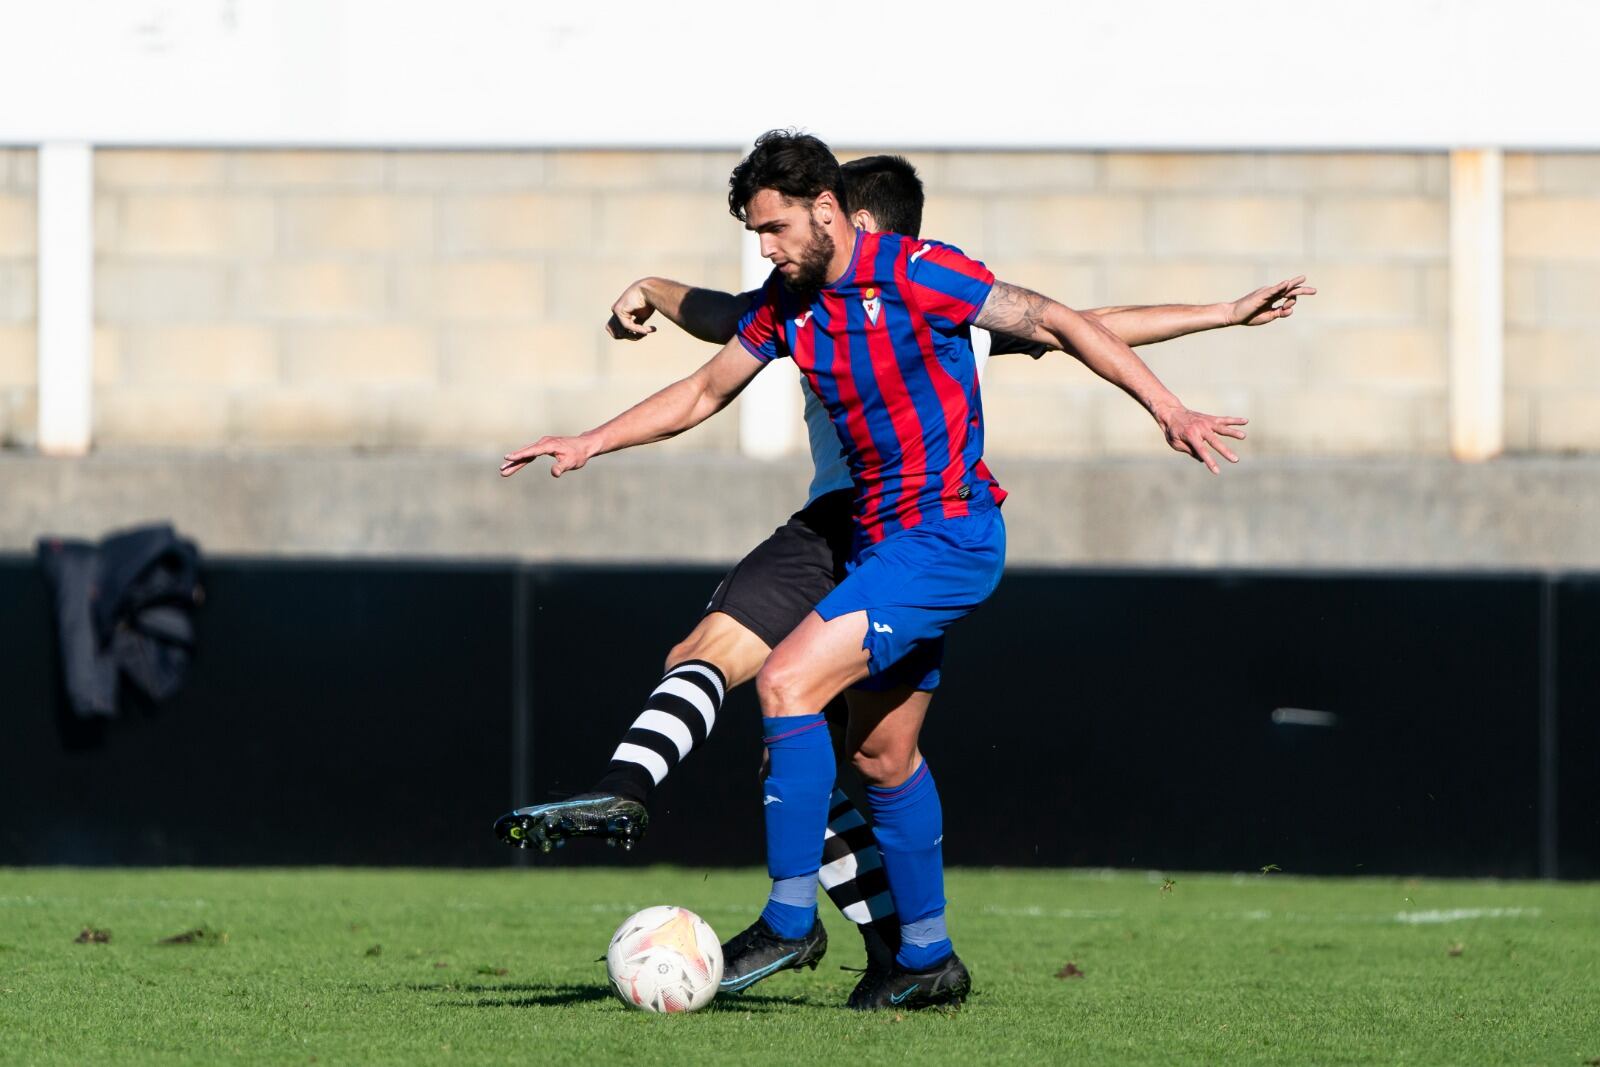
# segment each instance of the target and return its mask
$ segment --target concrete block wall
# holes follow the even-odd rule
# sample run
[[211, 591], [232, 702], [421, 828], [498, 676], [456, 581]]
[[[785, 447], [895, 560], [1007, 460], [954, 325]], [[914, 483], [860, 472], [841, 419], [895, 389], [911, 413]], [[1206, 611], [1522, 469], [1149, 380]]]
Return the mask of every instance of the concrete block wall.
[[[1143, 350], [1152, 367], [1191, 407], [1252, 418], [1249, 452], [1256, 455], [1445, 454], [1448, 180], [1445, 156], [1411, 154], [1264, 154], [1076, 153], [916, 157], [931, 191], [923, 231], [955, 242], [986, 259], [999, 275], [1079, 306], [1230, 300], [1266, 283], [1304, 272], [1321, 291], [1288, 320], [1261, 328], [1215, 331]], [[1163, 455], [1168, 449], [1144, 411], [1067, 358], [1041, 361], [1003, 360], [992, 365], [984, 392], [993, 455]]]
[[1506, 425], [1509, 449], [1541, 453], [1592, 452], [1600, 448], [1600, 153], [1508, 155], [1505, 176], [1506, 324]]
[[0, 446], [31, 446], [37, 438], [36, 263], [37, 224], [35, 202], [36, 153], [30, 149], [0, 148]]
[[[698, 365], [709, 349], [669, 330], [642, 347], [607, 342], [599, 331], [610, 303], [630, 280], [655, 271], [734, 288], [739, 282], [739, 242], [722, 202], [733, 157], [713, 153], [166, 151], [109, 149], [96, 153], [96, 300], [99, 338], [94, 406], [97, 445], [505, 448], [536, 433], [581, 430]], [[667, 446], [716, 452], [736, 449], [737, 421], [726, 417]]]
[[[610, 300], [634, 277], [653, 272], [735, 289], [739, 283], [740, 229], [723, 207], [731, 152], [347, 152], [100, 149], [96, 154], [96, 443], [101, 446], [501, 449], [536, 434], [588, 427], [698, 364], [709, 350], [667, 328], [641, 344], [612, 343], [598, 329]], [[1448, 172], [1443, 154], [912, 153], [930, 192], [924, 230], [987, 260], [1001, 276], [1077, 305], [1228, 300], [1266, 282], [1305, 272], [1321, 290], [1294, 318], [1262, 328], [1216, 331], [1144, 351], [1156, 371], [1193, 407], [1251, 416], [1251, 455], [1446, 455]], [[1508, 156], [1506, 197], [1508, 446], [1515, 452], [1557, 452], [1600, 448], [1596, 284], [1600, 279], [1600, 155]], [[997, 361], [985, 383], [994, 456], [1164, 456], [1166, 447], [1141, 409], [1066, 358]], [[0, 165], [0, 441], [30, 444], [34, 425], [32, 152], [7, 150]], [[738, 421], [731, 411], [665, 447], [708, 453], [735, 453]], [[842, 159], [884, 148], [841, 149]]]

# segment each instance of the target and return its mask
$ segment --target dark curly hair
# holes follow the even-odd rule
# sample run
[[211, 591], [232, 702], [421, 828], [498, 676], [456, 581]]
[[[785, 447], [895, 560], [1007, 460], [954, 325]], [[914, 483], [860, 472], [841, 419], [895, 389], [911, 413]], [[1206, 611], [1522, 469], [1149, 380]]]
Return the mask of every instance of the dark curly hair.
[[794, 130], [769, 130], [756, 140], [754, 149], [733, 169], [729, 184], [729, 211], [742, 222], [746, 221], [748, 203], [761, 189], [773, 189], [789, 200], [812, 201], [824, 192], [833, 192], [843, 211], [846, 204], [841, 168], [828, 146], [817, 137]]
[[919, 236], [924, 202], [923, 184], [913, 165], [901, 155], [879, 155], [857, 159], [842, 165], [841, 169], [851, 210], [865, 210], [871, 213], [881, 230], [913, 237]]

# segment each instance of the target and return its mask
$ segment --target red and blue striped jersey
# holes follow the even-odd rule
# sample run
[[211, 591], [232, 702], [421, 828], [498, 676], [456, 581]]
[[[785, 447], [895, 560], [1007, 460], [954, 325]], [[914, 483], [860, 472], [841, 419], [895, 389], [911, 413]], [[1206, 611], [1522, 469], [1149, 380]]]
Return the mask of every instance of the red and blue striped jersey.
[[844, 447], [856, 492], [857, 536], [872, 544], [893, 532], [935, 519], [956, 517], [998, 506], [1005, 494], [982, 461], [983, 429], [981, 402], [969, 328], [991, 291], [995, 277], [983, 264], [942, 243], [898, 235], [858, 233], [850, 265], [839, 279], [808, 298], [790, 292], [775, 271], [740, 320], [737, 336], [748, 351], [762, 361], [791, 356], [826, 409]]

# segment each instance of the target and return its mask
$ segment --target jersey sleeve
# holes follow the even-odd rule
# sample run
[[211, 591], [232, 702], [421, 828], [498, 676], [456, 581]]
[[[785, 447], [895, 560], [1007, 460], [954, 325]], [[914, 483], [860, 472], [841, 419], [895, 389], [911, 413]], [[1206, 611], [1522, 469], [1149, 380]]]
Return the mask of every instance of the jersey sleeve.
[[991, 332], [991, 342], [990, 355], [1025, 354], [1036, 360], [1052, 350], [1045, 344], [1003, 333]]
[[951, 326], [971, 324], [986, 301], [995, 282], [995, 275], [981, 262], [970, 258], [954, 247], [934, 241], [924, 241], [911, 251], [907, 269], [911, 295], [922, 312], [931, 319], [943, 320]]
[[735, 335], [746, 350], [764, 365], [783, 354], [779, 341], [777, 313], [770, 285], [743, 295], [750, 298], [749, 305], [739, 321]]

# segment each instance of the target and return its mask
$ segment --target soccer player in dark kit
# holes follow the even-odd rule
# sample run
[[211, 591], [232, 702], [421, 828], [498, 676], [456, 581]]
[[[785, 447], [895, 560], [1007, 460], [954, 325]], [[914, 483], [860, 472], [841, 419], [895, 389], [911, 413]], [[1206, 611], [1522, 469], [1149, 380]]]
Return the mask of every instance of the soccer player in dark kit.
[[814, 138], [774, 132], [735, 171], [729, 205], [757, 234], [777, 270], [740, 321], [738, 339], [694, 375], [579, 438], [547, 438], [508, 456], [502, 473], [511, 474], [539, 455], [554, 455], [553, 474], [575, 469], [595, 455], [679, 433], [723, 407], [766, 361], [784, 354], [796, 359], [840, 438], [854, 484], [848, 575], [772, 652], [758, 678], [772, 768], [765, 794], [773, 893], [760, 920], [730, 943], [730, 969], [741, 981], [812, 962], [820, 953], [814, 893], [835, 768], [819, 709], [841, 690], [852, 687], [848, 752], [867, 782], [888, 881], [903, 929], [894, 967], [851, 995], [854, 1006], [920, 1006], [964, 997], [969, 981], [944, 929], [938, 797], [915, 741], [937, 674], [944, 629], [983, 600], [998, 580], [1005, 538], [998, 507], [1005, 496], [981, 460], [982, 424], [968, 326], [990, 326], [1069, 351], [1145, 404], [1174, 446], [1217, 469], [1207, 449], [1234, 460], [1222, 437], [1242, 437], [1241, 420], [1202, 415], [1185, 409], [1113, 334], [1052, 301], [994, 280], [982, 265], [939, 243], [857, 231], [849, 223], [833, 156]]

